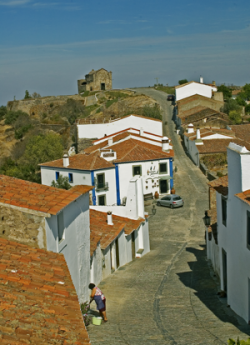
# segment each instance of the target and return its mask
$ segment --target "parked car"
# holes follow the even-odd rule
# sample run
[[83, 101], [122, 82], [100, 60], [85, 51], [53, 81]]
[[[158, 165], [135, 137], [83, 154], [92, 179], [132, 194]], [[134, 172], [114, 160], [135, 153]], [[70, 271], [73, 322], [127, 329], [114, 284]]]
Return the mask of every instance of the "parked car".
[[171, 195], [164, 196], [164, 197], [157, 201], [157, 205], [160, 206], [167, 206], [171, 208], [173, 208], [180, 207], [184, 205], [184, 201], [183, 200], [180, 196], [175, 194], [171, 194]]
[[175, 96], [171, 94], [167, 96], [167, 101], [174, 101], [175, 100]]

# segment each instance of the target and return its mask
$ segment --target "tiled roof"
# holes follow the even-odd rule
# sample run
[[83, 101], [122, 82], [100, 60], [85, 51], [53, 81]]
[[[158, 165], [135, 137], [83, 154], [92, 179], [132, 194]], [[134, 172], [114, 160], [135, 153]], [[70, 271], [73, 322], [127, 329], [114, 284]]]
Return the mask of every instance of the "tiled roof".
[[[131, 139], [140, 140], [146, 139], [146, 140], [151, 142], [154, 146], [154, 143], [159, 145], [160, 142], [161, 144], [162, 137], [158, 136], [160, 140], [156, 140], [145, 136], [142, 136], [138, 134], [129, 132], [130, 131], [126, 131], [115, 136], [113, 136], [113, 143], [112, 145], [124, 139], [127, 140], [131, 138]], [[101, 149], [110, 147], [109, 146], [108, 144], [108, 140], [105, 140], [105, 141], [87, 148], [83, 151], [86, 153], [92, 153]]]
[[118, 163], [125, 162], [132, 162], [158, 159], [162, 159], [169, 158], [174, 156], [174, 151], [169, 149], [169, 153], [162, 151], [162, 147], [150, 144], [133, 139], [129, 139], [120, 143], [110, 146], [110, 148], [117, 153], [117, 160], [114, 161]]
[[177, 105], [179, 105], [186, 104], [195, 100], [199, 100], [197, 99], [204, 100], [210, 100], [208, 101], [216, 104], [220, 104], [224, 102], [220, 101], [219, 101], [212, 98], [208, 98], [204, 96], [197, 94], [190, 96], [182, 99], [178, 101], [177, 100]]
[[[66, 169], [87, 170], [95, 170], [109, 168], [114, 167], [113, 164], [100, 157], [100, 154], [101, 153], [97, 152], [90, 155], [84, 154], [78, 154], [69, 157], [69, 164], [66, 168]], [[65, 168], [63, 165], [63, 159], [53, 161], [49, 162], [40, 164], [40, 166], [51, 167]]]
[[0, 344], [14, 344], [18, 345], [25, 344], [45, 345], [52, 344], [80, 344], [85, 345], [90, 344], [89, 338], [83, 321], [77, 296], [65, 259], [63, 255], [40, 249], [35, 249], [28, 246], [0, 238], [0, 292], [1, 296], [0, 307], [1, 320], [0, 325]]
[[[229, 118], [228, 115], [218, 111], [205, 107], [201, 107], [204, 109], [196, 109], [196, 111], [190, 112], [189, 110], [188, 114], [186, 111], [185, 113], [181, 112], [178, 116], [182, 119], [182, 123], [186, 124], [187, 123], [192, 122], [199, 121], [203, 119], [207, 119], [211, 117], [221, 118], [229, 122]], [[195, 107], [198, 108], [202, 108], [200, 107]]]
[[208, 185], [214, 189], [219, 193], [225, 196], [229, 195], [228, 194], [228, 176], [223, 176], [223, 177], [216, 179], [208, 183]]
[[61, 189], [26, 181], [4, 175], [0, 175], [0, 203], [7, 204], [37, 211], [50, 214], [55, 215], [61, 210], [72, 202], [78, 198], [84, 193], [88, 192], [92, 188], [88, 186], [77, 187], [74, 189], [67, 190]]
[[250, 190], [248, 190], [244, 191], [245, 192], [235, 194], [236, 198], [237, 197], [241, 200], [250, 205]]
[[200, 154], [216, 153], [220, 153], [227, 152], [227, 148], [231, 142], [235, 143], [241, 146], [245, 146], [249, 151], [250, 149], [250, 144], [247, 143], [239, 139], [233, 138], [231, 139], [217, 139], [203, 140], [203, 145], [198, 145], [196, 146]]
[[245, 141], [249, 143], [250, 141], [250, 124], [244, 124], [242, 125], [230, 125], [230, 127], [234, 132], [236, 137]]
[[112, 214], [112, 219], [113, 225], [107, 225], [107, 213], [98, 211], [90, 208], [90, 240], [93, 251], [95, 250], [98, 242], [100, 241], [101, 247], [102, 249], [106, 249], [117, 237], [124, 228], [125, 234], [129, 234], [136, 230], [145, 219], [140, 218], [136, 220], [124, 217], [117, 216]]
[[207, 84], [193, 81], [192, 81], [179, 85], [175, 86], [175, 89], [177, 89], [188, 85], [194, 83], [196, 84], [208, 86], [217, 88], [216, 85], [211, 84]]
[[[89, 147], [84, 150], [85, 153], [91, 153], [103, 148], [107, 146], [108, 146], [108, 139], [100, 143]], [[132, 134], [128, 132], [123, 132], [113, 137], [113, 143], [117, 142], [130, 136]]]
[[[216, 134], [218, 134], [232, 137], [232, 138], [236, 137], [234, 136], [234, 132], [232, 130], [215, 128], [201, 128], [200, 130], [200, 134], [201, 138]], [[189, 133], [185, 132], [184, 135], [190, 139], [188, 140], [196, 140], [196, 131], [192, 132], [194, 133]], [[213, 140], [217, 140], [219, 139], [215, 139]]]

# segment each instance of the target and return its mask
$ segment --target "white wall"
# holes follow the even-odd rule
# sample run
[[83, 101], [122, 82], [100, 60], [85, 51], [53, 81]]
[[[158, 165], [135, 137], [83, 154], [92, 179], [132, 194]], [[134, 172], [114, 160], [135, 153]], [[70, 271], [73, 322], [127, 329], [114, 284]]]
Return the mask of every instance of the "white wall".
[[[170, 176], [170, 166], [169, 159], [164, 159], [160, 160], [157, 160], [141, 162], [127, 163], [118, 164], [120, 184], [120, 194], [121, 202], [127, 194], [129, 182], [133, 177], [133, 166], [137, 166], [140, 165], [141, 167], [142, 174], [143, 194], [153, 193], [154, 196], [156, 190], [160, 195], [160, 188], [159, 179], [162, 175], [166, 175]], [[167, 174], [159, 174], [159, 163], [167, 163]], [[151, 181], [154, 180], [154, 182]], [[170, 188], [169, 191], [170, 194]]]
[[214, 134], [203, 137], [202, 136], [202, 140], [218, 139], [232, 139], [232, 137], [224, 135], [223, 135], [216, 133]]
[[216, 244], [213, 235], [211, 240], [209, 240], [208, 233], [207, 229], [205, 229], [206, 237], [206, 241], [207, 257], [211, 262], [213, 268], [216, 273], [217, 273], [218, 277], [220, 277], [220, 249], [218, 245]]
[[95, 188], [96, 198], [96, 205], [98, 205], [98, 196], [103, 195], [107, 196], [106, 197], [106, 205], [112, 205], [116, 204], [117, 200], [116, 193], [115, 171], [115, 167], [111, 169], [107, 169], [99, 170], [94, 171], [94, 179], [95, 177], [97, 180], [97, 175], [100, 174], [104, 173], [105, 175], [105, 183], [108, 183], [108, 190], [101, 190], [97, 191]]
[[199, 166], [199, 152], [195, 143], [195, 140], [189, 140], [188, 137], [184, 136], [185, 144], [187, 151], [190, 157], [194, 163], [198, 166]]
[[193, 82], [189, 84], [181, 87], [176, 88], [175, 91], [176, 97], [176, 101], [189, 97], [196, 94], [201, 95], [208, 98], [212, 98], [212, 91], [217, 91], [217, 89], [218, 88], [207, 85], [194, 82]]
[[57, 215], [46, 219], [46, 225], [47, 247], [48, 250], [56, 252], [63, 253], [69, 269], [80, 302], [84, 302], [88, 300], [88, 290], [90, 266], [90, 238], [89, 215], [89, 194], [86, 193], [63, 209], [61, 212], [63, 212], [64, 223], [65, 229], [64, 234], [64, 238], [59, 244], [58, 242]]
[[87, 185], [91, 186], [91, 175], [90, 171], [79, 170], [58, 168], [46, 167], [41, 167], [41, 174], [42, 184], [49, 186], [51, 186], [51, 184], [54, 179], [55, 182], [56, 178], [56, 172], [58, 172], [63, 176], [67, 176], [68, 178], [68, 174], [71, 173], [73, 174], [73, 183], [71, 183], [72, 186], [79, 185]]
[[90, 276], [90, 282], [96, 284], [94, 285], [98, 285], [102, 279], [102, 268], [103, 264], [102, 262], [103, 258], [103, 254], [100, 246], [100, 242], [99, 242], [96, 249], [93, 254], [91, 259]]
[[78, 131], [78, 138], [101, 138], [105, 136], [105, 134], [108, 135], [118, 132], [131, 127], [137, 129], [143, 128], [144, 131], [158, 135], [162, 135], [162, 122], [148, 119], [131, 115], [132, 116], [125, 117], [121, 119], [109, 123], [99, 124], [93, 124], [77, 125]]

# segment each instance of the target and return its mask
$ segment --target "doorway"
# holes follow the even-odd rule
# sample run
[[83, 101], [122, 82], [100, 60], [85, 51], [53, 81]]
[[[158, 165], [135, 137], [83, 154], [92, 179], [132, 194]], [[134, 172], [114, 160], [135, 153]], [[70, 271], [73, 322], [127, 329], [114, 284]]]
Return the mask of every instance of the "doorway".
[[164, 194], [168, 192], [168, 181], [166, 180], [160, 180], [160, 194]]
[[225, 250], [223, 248], [222, 251], [222, 259], [223, 275], [223, 288], [226, 293], [227, 290], [227, 254]]
[[116, 269], [118, 269], [120, 265], [119, 260], [119, 252], [118, 237], [115, 241], [116, 251]]
[[105, 90], [105, 83], [101, 83], [101, 90]]
[[131, 235], [131, 239], [132, 249], [132, 261], [135, 257], [135, 231], [133, 231]]

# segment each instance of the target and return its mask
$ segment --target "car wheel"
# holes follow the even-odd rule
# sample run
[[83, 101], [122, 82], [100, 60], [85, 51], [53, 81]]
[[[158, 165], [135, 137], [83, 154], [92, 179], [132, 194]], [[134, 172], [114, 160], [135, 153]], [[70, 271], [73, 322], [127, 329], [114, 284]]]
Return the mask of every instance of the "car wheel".
[[157, 206], [160, 206], [161, 205], [159, 201], [157, 202]]
[[170, 207], [172, 210], [174, 208], [173, 204], [171, 204]]

